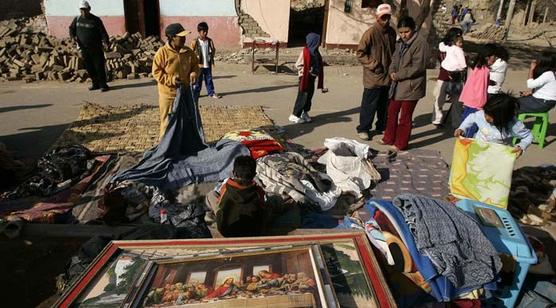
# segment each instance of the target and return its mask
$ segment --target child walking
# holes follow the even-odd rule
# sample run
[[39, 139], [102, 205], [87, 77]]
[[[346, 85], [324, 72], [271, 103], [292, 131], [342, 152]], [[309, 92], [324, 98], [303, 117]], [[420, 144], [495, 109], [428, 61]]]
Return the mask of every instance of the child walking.
[[296, 63], [296, 68], [298, 69], [299, 83], [298, 94], [294, 106], [293, 113], [289, 116], [288, 121], [295, 123], [307, 123], [312, 121], [309, 115], [312, 103], [312, 98], [314, 94], [315, 86], [315, 79], [319, 78], [317, 88], [322, 89], [322, 93], [326, 93], [328, 90], [323, 87], [324, 77], [323, 64], [322, 57], [319, 51], [320, 39], [320, 35], [313, 33], [309, 33], [306, 37], [306, 46], [302, 51]]
[[215, 90], [212, 75], [212, 68], [214, 65], [214, 58], [216, 50], [212, 39], [208, 35], [209, 28], [207, 22], [200, 22], [197, 27], [199, 37], [192, 42], [191, 49], [196, 53], [199, 60], [200, 73], [194, 86], [194, 92], [196, 101], [199, 98], [203, 81], [204, 81], [207, 88], [208, 97], [218, 99], [222, 97], [215, 92]]
[[463, 86], [464, 72], [467, 66], [464, 52], [462, 48], [463, 44], [462, 30], [458, 28], [450, 28], [444, 39], [439, 45], [441, 66], [440, 68], [436, 86], [434, 90], [434, 107], [432, 123], [437, 126], [442, 125], [444, 118], [442, 108], [446, 100], [446, 96], [449, 95], [451, 104], [452, 124], [455, 129], [460, 124], [461, 110], [461, 106], [459, 102], [459, 97]]
[[509, 55], [507, 50], [502, 46], [496, 43], [494, 53], [495, 59], [494, 63], [490, 67], [490, 79], [488, 89], [488, 95], [498, 94], [502, 92], [502, 86], [505, 80], [507, 70], [508, 66]]
[[215, 190], [206, 195], [206, 204], [209, 210], [208, 220], [216, 219], [217, 228], [222, 235], [226, 237], [258, 236], [262, 235], [266, 210], [265, 205], [265, 195], [263, 189], [255, 183], [254, 179], [256, 175], [256, 161], [250, 156], [240, 156], [235, 159], [233, 169], [233, 176], [225, 181]]
[[[487, 93], [490, 77], [490, 71], [489, 67], [494, 63], [494, 58], [495, 46], [492, 44], [487, 44], [477, 56], [471, 65], [468, 76], [460, 96], [460, 100], [464, 106], [462, 115], [461, 116], [461, 121], [464, 121], [467, 116], [480, 110], [481, 110], [487, 101]], [[465, 132], [466, 137], [471, 138], [477, 133], [477, 126], [474, 125]]]
[[454, 137], [462, 137], [465, 131], [474, 125], [478, 126], [478, 131], [475, 136], [475, 139], [485, 142], [490, 142], [508, 145], [512, 145], [513, 138], [517, 138], [521, 140], [515, 147], [513, 151], [519, 157], [528, 146], [532, 143], [533, 137], [530, 130], [527, 129], [522, 122], [516, 119], [516, 114], [518, 106], [518, 100], [509, 94], [494, 94], [485, 104], [483, 109], [469, 115], [465, 119], [454, 133]]

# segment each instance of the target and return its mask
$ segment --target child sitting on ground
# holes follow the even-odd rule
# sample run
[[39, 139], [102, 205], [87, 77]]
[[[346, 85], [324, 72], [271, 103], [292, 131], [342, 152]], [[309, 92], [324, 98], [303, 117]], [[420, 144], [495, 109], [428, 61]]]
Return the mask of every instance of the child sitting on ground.
[[250, 156], [238, 156], [234, 162], [233, 177], [224, 181], [222, 185], [218, 187], [207, 195], [206, 200], [207, 205], [213, 212], [212, 216], [215, 217], [217, 228], [222, 235], [226, 237], [260, 236], [262, 232], [265, 210], [265, 195], [263, 189], [255, 183], [254, 178], [256, 175], [256, 161]]
[[516, 114], [518, 103], [516, 98], [508, 94], [494, 94], [487, 102], [482, 110], [469, 114], [454, 133], [455, 137], [463, 136], [464, 132], [473, 125], [477, 125], [478, 131], [475, 136], [475, 139], [485, 142], [490, 142], [508, 145], [512, 145], [512, 141], [514, 137], [521, 140], [515, 147], [513, 151], [519, 157], [523, 152], [532, 142], [533, 137], [530, 130], [526, 128], [522, 122], [516, 119]]

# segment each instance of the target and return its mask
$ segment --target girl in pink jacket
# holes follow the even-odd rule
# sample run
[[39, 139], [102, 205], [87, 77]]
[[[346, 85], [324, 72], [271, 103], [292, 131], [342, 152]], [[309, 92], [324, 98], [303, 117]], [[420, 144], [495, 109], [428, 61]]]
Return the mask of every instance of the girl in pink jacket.
[[[488, 44], [484, 46], [470, 66], [467, 79], [461, 93], [459, 99], [463, 106], [463, 112], [461, 118], [462, 123], [467, 116], [477, 111], [481, 110], [487, 101], [488, 93], [487, 93], [490, 80], [490, 71], [489, 67], [495, 62], [495, 46], [492, 44]], [[476, 134], [478, 126], [474, 125], [470, 128], [466, 130], [465, 136], [471, 138]]]

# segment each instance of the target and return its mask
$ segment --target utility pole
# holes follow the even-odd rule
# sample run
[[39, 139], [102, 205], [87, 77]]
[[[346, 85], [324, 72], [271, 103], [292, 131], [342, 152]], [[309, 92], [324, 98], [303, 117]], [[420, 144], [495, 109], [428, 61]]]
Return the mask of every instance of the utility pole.
[[505, 26], [507, 29], [508, 32], [511, 24], [511, 21], [513, 17], [514, 10], [515, 8], [516, 0], [510, 0], [508, 9], [505, 22]]
[[549, 10], [549, 9], [548, 5], [545, 9], [543, 20], [543, 23], [546, 23]]
[[537, 2], [537, 0], [532, 0], [529, 13], [529, 17], [527, 23], [528, 24], [529, 24], [534, 21], [535, 10]]
[[504, 0], [500, 0], [500, 2], [497, 14], [496, 21], [500, 20], [501, 19], [502, 11], [504, 4]]

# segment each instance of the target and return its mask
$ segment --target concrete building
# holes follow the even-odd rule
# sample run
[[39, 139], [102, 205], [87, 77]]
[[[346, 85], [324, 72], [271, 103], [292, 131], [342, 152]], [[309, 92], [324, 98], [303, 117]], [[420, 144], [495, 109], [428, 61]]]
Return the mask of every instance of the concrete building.
[[[160, 35], [169, 23], [180, 22], [186, 29], [196, 32], [196, 25], [202, 21], [206, 21], [210, 28], [209, 34], [220, 48], [236, 48], [249, 45], [254, 39], [263, 38], [268, 41], [279, 42], [285, 46], [303, 46], [305, 34], [311, 31], [322, 34], [323, 43], [326, 47], [353, 48], [357, 45], [362, 33], [375, 22], [373, 12], [382, 1], [372, 0], [89, 0], [92, 8], [92, 13], [102, 18], [110, 35], [122, 34], [127, 31], [132, 33], [139, 32], [145, 35]], [[44, 0], [44, 9], [50, 33], [58, 37], [67, 37], [68, 27], [74, 17], [79, 13], [78, 6], [79, 1], [57, 0]], [[436, 0], [405, 0], [410, 15], [417, 16], [420, 12], [422, 6], [425, 1], [433, 2]], [[426, 31], [430, 27], [430, 15], [423, 27]], [[399, 6], [400, 0], [395, 0], [394, 4]]]
[[[145, 35], [163, 35], [165, 27], [170, 23], [179, 22], [187, 29], [195, 33], [197, 24], [202, 21], [208, 22], [210, 29], [210, 35], [217, 43], [221, 47], [231, 48], [240, 46], [241, 36], [241, 30], [238, 23], [238, 15], [234, 0], [212, 0], [208, 1], [190, 0], [88, 0], [92, 8], [92, 13], [100, 17], [103, 21], [110, 35], [122, 34], [127, 31], [132, 33], [139, 32]], [[58, 0], [44, 0], [44, 9], [50, 33], [57, 37], [68, 37], [68, 27], [74, 17], [79, 14], [78, 1]]]

